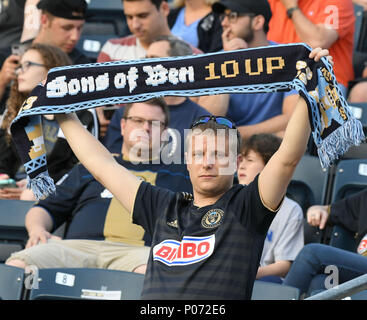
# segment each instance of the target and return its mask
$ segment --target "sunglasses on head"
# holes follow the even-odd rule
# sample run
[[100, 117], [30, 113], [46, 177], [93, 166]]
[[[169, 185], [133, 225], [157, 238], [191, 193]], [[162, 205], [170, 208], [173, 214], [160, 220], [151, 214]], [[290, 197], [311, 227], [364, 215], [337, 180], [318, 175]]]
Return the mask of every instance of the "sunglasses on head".
[[236, 129], [236, 127], [234, 123], [229, 119], [225, 117], [221, 116], [202, 116], [195, 120], [194, 122], [191, 126], [190, 129], [191, 129], [199, 125], [208, 123], [209, 121], [213, 121], [220, 125], [222, 125], [228, 128], [232, 129]]

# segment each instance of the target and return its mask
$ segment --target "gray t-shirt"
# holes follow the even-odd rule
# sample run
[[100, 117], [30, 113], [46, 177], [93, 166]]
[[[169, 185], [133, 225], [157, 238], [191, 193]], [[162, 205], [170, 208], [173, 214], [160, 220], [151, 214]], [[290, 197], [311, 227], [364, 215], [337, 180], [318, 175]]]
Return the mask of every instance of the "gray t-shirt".
[[283, 260], [293, 261], [304, 245], [303, 214], [301, 207], [294, 201], [286, 197], [285, 198], [279, 211], [276, 215], [269, 228], [264, 244], [262, 255], [260, 262], [260, 266], [264, 266]]

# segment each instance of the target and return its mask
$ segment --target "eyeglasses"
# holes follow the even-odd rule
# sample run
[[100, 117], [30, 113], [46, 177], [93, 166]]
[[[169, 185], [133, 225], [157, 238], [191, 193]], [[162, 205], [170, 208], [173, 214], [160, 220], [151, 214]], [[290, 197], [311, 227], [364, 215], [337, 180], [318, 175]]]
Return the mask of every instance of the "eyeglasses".
[[234, 123], [229, 119], [225, 117], [219, 116], [201, 116], [191, 125], [190, 129], [191, 129], [199, 125], [208, 123], [209, 121], [213, 121], [220, 125], [222, 125], [228, 128], [232, 129], [236, 129], [236, 127]]
[[126, 120], [128, 120], [132, 121], [135, 125], [139, 127], [143, 127], [146, 121], [148, 123], [149, 127], [151, 127], [158, 122], [159, 123], [161, 127], [165, 127], [165, 123], [159, 120], [150, 120], [138, 117], [132, 116], [128, 117], [125, 117]]
[[236, 23], [238, 18], [239, 17], [246, 16], [253, 17], [256, 15], [252, 13], [240, 13], [232, 11], [228, 13], [223, 13], [219, 16], [221, 23], [226, 17], [230, 23]]
[[25, 62], [15, 69], [16, 72], [23, 71], [21, 72], [26, 72], [31, 66], [35, 66], [44, 67], [46, 66], [43, 64], [38, 63], [29, 61], [27, 61]]

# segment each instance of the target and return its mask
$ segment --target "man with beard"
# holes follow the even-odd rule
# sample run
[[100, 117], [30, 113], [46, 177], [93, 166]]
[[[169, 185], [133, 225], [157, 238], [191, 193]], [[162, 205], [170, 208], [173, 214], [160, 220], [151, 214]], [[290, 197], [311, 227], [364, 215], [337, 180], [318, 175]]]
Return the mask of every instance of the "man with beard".
[[[270, 133], [277, 134], [281, 136], [295, 107], [298, 96], [294, 90], [290, 92], [264, 93], [250, 94], [236, 94], [206, 97], [206, 102], [201, 104], [213, 114], [220, 115], [225, 115], [234, 121], [242, 136], [246, 138], [254, 134], [263, 133]], [[224, 51], [229, 51], [250, 48], [260, 47], [277, 44], [267, 40], [267, 33], [271, 16], [270, 6], [266, 0], [223, 0], [212, 4], [213, 11], [220, 13], [223, 29], [222, 38]], [[256, 72], [257, 68], [253, 66], [253, 71]]]

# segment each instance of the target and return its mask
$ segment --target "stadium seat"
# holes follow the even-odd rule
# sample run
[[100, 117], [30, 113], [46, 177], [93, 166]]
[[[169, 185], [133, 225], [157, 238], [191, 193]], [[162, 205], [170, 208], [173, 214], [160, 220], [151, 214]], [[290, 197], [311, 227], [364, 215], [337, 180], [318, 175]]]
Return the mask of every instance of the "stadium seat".
[[306, 199], [301, 201], [300, 206], [307, 210], [310, 205], [317, 204], [323, 204], [325, 199], [328, 180], [328, 169], [322, 169], [319, 158], [317, 157], [305, 154], [302, 158], [297, 166], [292, 178], [290, 185], [287, 192], [296, 202], [298, 196], [300, 200], [301, 199]]
[[0, 264], [0, 300], [20, 300], [23, 294], [24, 278], [24, 269], [5, 265], [6, 264]]
[[358, 50], [359, 42], [363, 25], [363, 22], [364, 10], [362, 6], [355, 4], [353, 4], [354, 7], [355, 21], [354, 43], [354, 49], [357, 50]]
[[309, 226], [306, 220], [306, 212], [309, 207], [316, 204], [323, 204], [326, 196], [329, 172], [327, 169], [322, 169], [319, 158], [311, 155], [305, 154], [302, 158], [296, 169], [291, 181], [287, 189], [287, 196], [297, 202], [301, 207], [303, 211], [305, 220], [304, 221], [304, 240], [305, 244], [317, 242], [320, 243], [322, 239], [322, 233], [318, 228]]
[[23, 248], [28, 238], [28, 235], [25, 226], [25, 216], [27, 212], [34, 203], [33, 201], [9, 200], [1, 199], [0, 202], [0, 261], [2, 262], [6, 260], [10, 253], [19, 250]]
[[299, 300], [300, 296], [299, 288], [296, 288], [284, 285], [268, 282], [256, 280], [254, 284], [251, 300]]
[[107, 40], [113, 38], [119, 38], [128, 35], [130, 32], [127, 26], [126, 20], [123, 11], [122, 0], [116, 0], [102, 1], [98, 0], [91, 0], [88, 6], [88, 16], [84, 25], [81, 37], [76, 47], [83, 52], [92, 62], [95, 62], [102, 47]]
[[38, 281], [36, 285], [33, 285], [29, 295], [29, 299], [34, 300], [38, 300], [45, 299], [49, 300], [70, 299], [89, 299], [112, 300], [135, 300], [140, 299], [140, 295], [143, 287], [144, 275], [130, 272], [103, 269], [89, 268], [53, 268], [51, 269], [42, 269], [38, 270]]
[[356, 252], [356, 251], [358, 244], [354, 235], [352, 232], [346, 229], [339, 225], [335, 225], [333, 228], [331, 233], [329, 245], [345, 250], [347, 250], [352, 252]]
[[[364, 62], [367, 61], [367, 12], [363, 12], [363, 7], [358, 5], [354, 4], [354, 9], [356, 21], [355, 22], [354, 44], [353, 61], [353, 65], [356, 79], [361, 78], [364, 67]], [[352, 80], [352, 85], [354, 82]]]
[[331, 198], [331, 203], [349, 196], [366, 188], [367, 188], [367, 159], [345, 159], [339, 161], [336, 167], [335, 178], [333, 184]]

